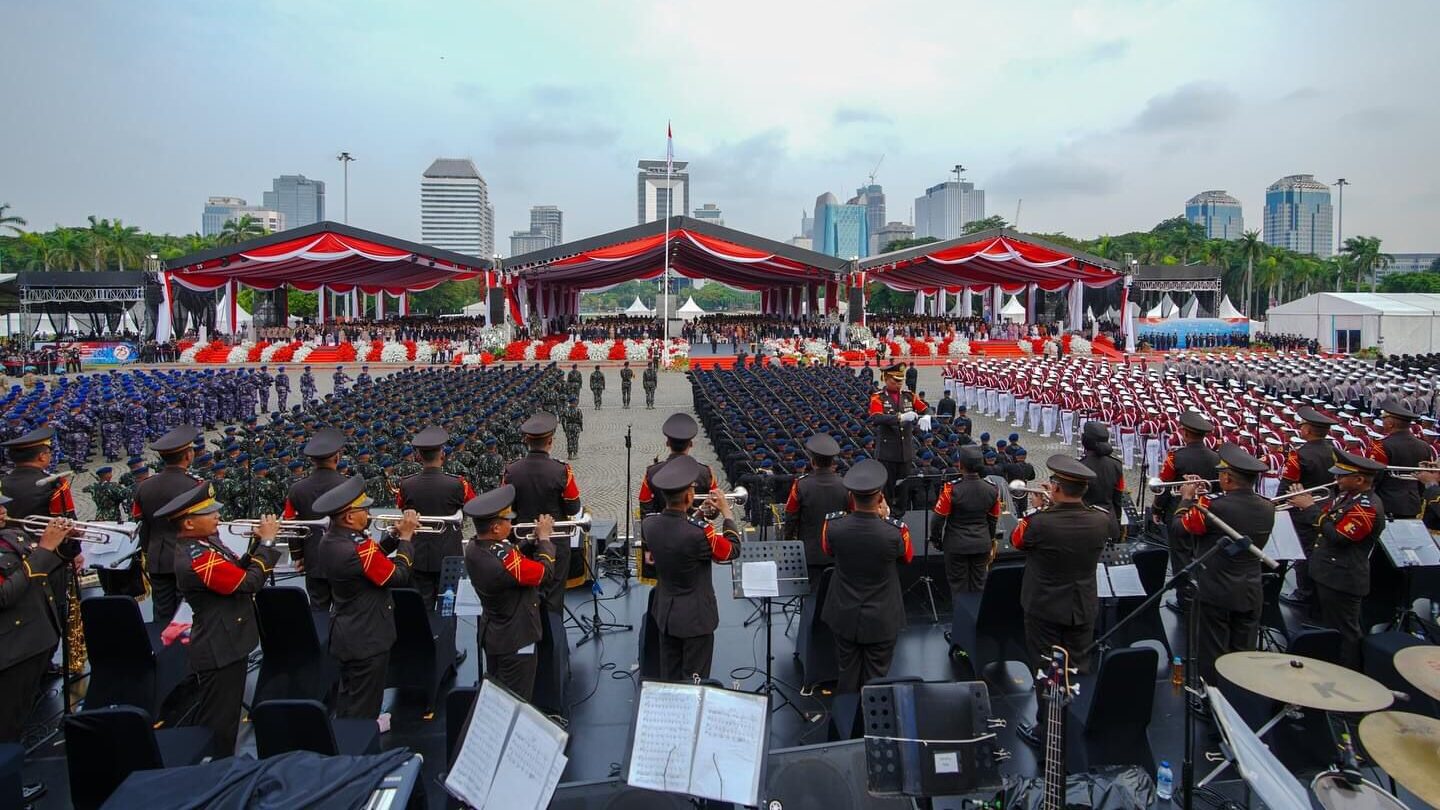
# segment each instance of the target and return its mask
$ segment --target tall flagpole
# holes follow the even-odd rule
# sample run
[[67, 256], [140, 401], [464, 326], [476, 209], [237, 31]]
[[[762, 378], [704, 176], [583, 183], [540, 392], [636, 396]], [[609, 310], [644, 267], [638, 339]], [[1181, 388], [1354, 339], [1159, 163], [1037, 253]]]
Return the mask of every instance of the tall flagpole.
[[673, 200], [672, 172], [673, 168], [673, 135], [669, 121], [667, 124], [667, 152], [666, 169], [667, 205], [665, 216], [664, 259], [662, 279], [663, 317], [662, 334], [664, 339], [668, 344], [669, 332], [668, 316], [669, 312], [669, 248], [670, 235], [669, 220], [671, 216]]

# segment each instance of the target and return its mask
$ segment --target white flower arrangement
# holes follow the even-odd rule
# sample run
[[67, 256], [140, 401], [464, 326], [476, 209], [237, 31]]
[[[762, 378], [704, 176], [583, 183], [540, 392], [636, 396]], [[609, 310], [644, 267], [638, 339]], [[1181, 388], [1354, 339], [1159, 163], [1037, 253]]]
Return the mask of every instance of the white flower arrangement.
[[483, 365], [483, 356], [479, 353], [468, 353], [461, 356], [461, 365], [470, 366]]
[[1070, 339], [1070, 354], [1077, 356], [1091, 356], [1093, 353], [1093, 345], [1089, 340], [1085, 339], [1078, 334], [1071, 334]]
[[1029, 339], [1023, 338], [1017, 341], [1018, 347], [1022, 354], [1029, 355], [1034, 355], [1033, 345]]
[[262, 349], [260, 357], [262, 363], [267, 363], [272, 362], [275, 355], [282, 349], [290, 345], [290, 342], [274, 342]]
[[195, 356], [199, 350], [203, 348], [203, 344], [195, 343], [185, 349], [179, 357], [178, 362], [182, 363], [191, 364], [195, 363]]
[[1059, 346], [1057, 342], [1053, 339], [1047, 339], [1043, 345], [1043, 354], [1047, 357], [1054, 357], [1058, 356]]
[[802, 341], [802, 348], [804, 353], [810, 357], [819, 358], [825, 358], [829, 345], [827, 341], [810, 339]]
[[610, 349], [612, 342], [608, 340], [602, 341], [583, 341], [586, 348], [587, 357], [591, 361], [608, 361]]
[[379, 362], [388, 363], [404, 363], [408, 361], [408, 353], [405, 345], [397, 342], [385, 342], [380, 350]]
[[852, 341], [859, 341], [864, 343], [867, 348], [873, 348], [875, 339], [873, 333], [867, 326], [859, 325], [851, 325], [847, 327], [848, 338]]
[[[536, 353], [540, 344], [536, 341], [530, 341], [525, 345], [523, 356], [525, 360], [530, 361], [536, 360]], [[550, 357], [553, 358], [557, 357], [553, 346]]]
[[472, 345], [478, 345], [478, 351], [487, 352], [495, 356], [503, 356], [507, 342], [507, 328], [502, 326], [491, 326], [480, 329], [477, 337], [472, 341]]
[[957, 335], [951, 341], [946, 352], [951, 357], [969, 356], [971, 353], [971, 347], [967, 338], [963, 336]]
[[632, 339], [625, 340], [625, 351], [626, 359], [631, 362], [647, 362], [649, 358], [649, 347], [646, 342]]
[[434, 355], [434, 347], [427, 341], [418, 341], [416, 344], [416, 355], [415, 362], [420, 363], [428, 363], [432, 362]]
[[252, 342], [242, 342], [242, 343], [232, 346], [226, 358], [226, 363], [231, 364], [245, 363], [248, 359], [249, 351], [256, 345]]
[[[565, 362], [569, 360], [570, 354], [576, 343], [573, 337], [552, 346], [550, 352], [550, 359], [557, 362]], [[540, 341], [531, 341], [529, 346], [527, 346], [526, 355], [526, 359], [536, 359], [532, 356], [534, 348], [538, 348]]]
[[899, 347], [894, 353], [896, 357], [910, 356], [911, 352], [908, 340], [904, 339], [899, 339], [891, 342], [893, 348]]
[[314, 344], [304, 343], [293, 353], [292, 362], [297, 363], [304, 362], [314, 350]]

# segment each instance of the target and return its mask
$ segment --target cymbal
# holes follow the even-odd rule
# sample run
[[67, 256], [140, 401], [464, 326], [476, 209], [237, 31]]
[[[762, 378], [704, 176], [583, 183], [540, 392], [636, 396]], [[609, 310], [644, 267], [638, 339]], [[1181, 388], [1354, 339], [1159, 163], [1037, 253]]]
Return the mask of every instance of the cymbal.
[[1394, 657], [1394, 665], [1398, 674], [1411, 684], [1432, 698], [1440, 701], [1440, 646], [1428, 645], [1418, 645], [1401, 649]]
[[1362, 674], [1338, 665], [1316, 659], [1284, 653], [1254, 652], [1236, 652], [1221, 656], [1215, 663], [1220, 675], [1241, 688], [1286, 703], [1324, 711], [1359, 713], [1378, 711], [1389, 707], [1393, 701], [1393, 694], [1379, 682]]
[[1440, 720], [1407, 712], [1383, 711], [1368, 715], [1359, 723], [1359, 735], [1365, 750], [1373, 761], [1379, 765], [1400, 784], [1432, 806], [1440, 806]]

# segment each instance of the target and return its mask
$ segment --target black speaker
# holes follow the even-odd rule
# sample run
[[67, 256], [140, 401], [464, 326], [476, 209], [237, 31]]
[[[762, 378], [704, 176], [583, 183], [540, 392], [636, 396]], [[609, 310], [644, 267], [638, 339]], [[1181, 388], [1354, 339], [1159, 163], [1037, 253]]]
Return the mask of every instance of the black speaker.
[[911, 800], [903, 798], [869, 796], [866, 789], [865, 743], [862, 739], [771, 751], [767, 761], [767, 778], [761, 807], [770, 810], [897, 810], [912, 807]]
[[488, 291], [488, 302], [487, 325], [492, 326], [503, 324], [505, 320], [505, 291], [501, 288], [493, 288]]
[[686, 797], [630, 787], [620, 780], [608, 779], [596, 781], [562, 784], [557, 787], [549, 806], [550, 810], [668, 810], [694, 810], [694, 804]]
[[851, 324], [861, 324], [863, 321], [864, 307], [864, 301], [863, 288], [858, 285], [853, 285], [848, 288], [848, 303], [847, 322]]

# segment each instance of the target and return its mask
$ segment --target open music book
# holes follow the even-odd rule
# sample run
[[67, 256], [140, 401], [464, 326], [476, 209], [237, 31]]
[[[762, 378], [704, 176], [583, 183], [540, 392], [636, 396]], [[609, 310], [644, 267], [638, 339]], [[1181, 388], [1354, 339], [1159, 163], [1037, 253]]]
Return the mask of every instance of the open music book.
[[538, 711], [488, 679], [483, 682], [471, 711], [464, 739], [444, 783], [445, 789], [467, 806], [479, 810], [493, 808], [542, 810], [547, 807], [566, 765], [567, 759], [563, 752], [569, 735]]
[[645, 681], [642, 685], [626, 782], [633, 787], [675, 793], [753, 806], [757, 805], [768, 720], [768, 698], [706, 686]]

